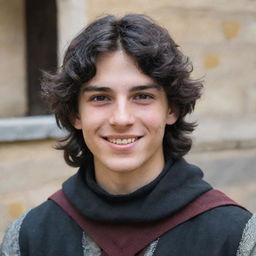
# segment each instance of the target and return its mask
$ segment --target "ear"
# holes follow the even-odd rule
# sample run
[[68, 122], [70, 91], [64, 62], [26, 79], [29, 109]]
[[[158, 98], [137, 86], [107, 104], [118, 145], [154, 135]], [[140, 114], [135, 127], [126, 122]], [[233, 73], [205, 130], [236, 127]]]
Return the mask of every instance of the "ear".
[[175, 123], [177, 121], [178, 117], [178, 111], [173, 110], [172, 111], [169, 107], [168, 114], [166, 122], [167, 125], [171, 125]]
[[81, 120], [79, 114], [77, 114], [73, 117], [72, 124], [74, 127], [75, 128], [79, 130], [82, 129], [82, 125]]

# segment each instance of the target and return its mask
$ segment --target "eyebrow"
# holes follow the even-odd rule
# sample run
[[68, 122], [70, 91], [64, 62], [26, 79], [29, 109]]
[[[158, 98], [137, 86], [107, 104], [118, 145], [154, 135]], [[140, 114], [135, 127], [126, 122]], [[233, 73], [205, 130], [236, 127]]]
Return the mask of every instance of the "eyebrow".
[[[111, 88], [102, 86], [95, 85], [91, 85], [89, 86], [85, 86], [82, 90], [82, 92], [109, 92], [114, 91]], [[155, 89], [159, 90], [162, 88], [158, 85], [154, 84], [150, 84], [146, 85], [140, 85], [132, 87], [129, 91], [132, 92], [144, 90], [151, 89]]]
[[87, 86], [83, 88], [82, 87], [82, 92], [98, 92], [96, 91], [101, 92], [108, 92], [112, 91], [109, 87], [97, 86], [93, 85], [91, 86]]
[[141, 85], [133, 87], [130, 89], [131, 92], [144, 90], [151, 89], [155, 89], [159, 90], [162, 88], [158, 85], [154, 84], [151, 84], [147, 85]]

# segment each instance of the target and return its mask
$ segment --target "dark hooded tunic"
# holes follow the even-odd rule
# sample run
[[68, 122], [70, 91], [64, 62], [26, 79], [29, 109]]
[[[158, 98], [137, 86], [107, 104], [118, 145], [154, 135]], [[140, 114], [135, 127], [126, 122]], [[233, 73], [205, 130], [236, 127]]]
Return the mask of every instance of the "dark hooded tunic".
[[[79, 212], [91, 220], [115, 224], [122, 223], [132, 224], [137, 223], [151, 223], [172, 215], [212, 188], [209, 184], [202, 179], [204, 173], [197, 167], [188, 163], [182, 159], [171, 163], [166, 163], [165, 167], [159, 176], [150, 183], [127, 195], [111, 195], [98, 186], [96, 182], [92, 165], [82, 166], [76, 174], [63, 183], [62, 191]], [[176, 255], [183, 256], [232, 256], [236, 255], [247, 222], [252, 217], [251, 213], [237, 206], [223, 206], [215, 208], [187, 221], [168, 231], [155, 241], [155, 246], [150, 255], [172, 256]], [[97, 255], [85, 247], [86, 233], [57, 205], [53, 201], [49, 200], [28, 212], [23, 219], [19, 230], [18, 243], [21, 256], [70, 256]]]

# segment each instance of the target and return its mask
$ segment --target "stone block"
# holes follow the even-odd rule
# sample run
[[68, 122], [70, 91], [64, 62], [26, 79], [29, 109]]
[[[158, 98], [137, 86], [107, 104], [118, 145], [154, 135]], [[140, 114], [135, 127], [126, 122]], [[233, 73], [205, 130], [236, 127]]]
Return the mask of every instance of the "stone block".
[[240, 30], [240, 26], [241, 26], [239, 22], [240, 21], [234, 20], [230, 20], [228, 21], [224, 21], [223, 26], [223, 32], [226, 38], [230, 40], [236, 38], [238, 35]]
[[198, 126], [195, 130], [192, 135], [194, 143], [193, 151], [201, 152], [210, 151], [214, 151], [214, 152], [232, 149], [251, 149], [256, 148], [256, 116], [240, 118], [220, 118], [195, 117], [194, 115], [193, 120], [197, 120]]
[[227, 12], [238, 12], [245, 11], [252, 12], [256, 11], [256, 2], [253, 0], [243, 0], [245, 1], [236, 0], [232, 1], [232, 4], [230, 4], [230, 1], [226, 0], [218, 0], [214, 1], [208, 0], [186, 0], [182, 1], [176, 0], [169, 1], [167, 0], [163, 0], [165, 1], [161, 1], [162, 5], [168, 5], [174, 7], [185, 8], [194, 9], [211, 10]]
[[25, 44], [24, 13], [24, 1], [16, 0], [10, 1], [0, 1], [0, 57], [1, 55], [0, 64], [0, 93], [1, 97], [0, 108], [0, 117], [17, 116], [23, 116], [26, 112], [26, 96], [25, 65]]
[[54, 116], [48, 115], [42, 116], [36, 116], [9, 118], [0, 118], [0, 142], [20, 141], [37, 140], [41, 139], [56, 138], [64, 137], [66, 134], [66, 130], [58, 128]]
[[256, 153], [256, 148], [252, 149], [240, 150], [215, 151], [209, 152], [191, 153], [185, 158], [195, 164], [199, 166], [204, 172], [205, 176], [205, 180], [212, 184], [216, 188], [221, 190], [237, 202], [246, 207], [252, 212], [256, 211], [255, 203], [256, 189], [255, 183], [256, 179], [256, 171], [255, 173], [256, 159], [255, 157]]
[[9, 203], [8, 206], [8, 210], [10, 215], [13, 219], [16, 218], [21, 215], [24, 211], [24, 207], [21, 202], [15, 201], [16, 202]]
[[51, 140], [46, 141], [27, 142], [13, 143], [4, 143], [0, 144], [0, 178], [1, 176], [0, 185], [0, 241], [3, 236], [3, 233], [11, 221], [21, 214], [45, 201], [51, 194], [61, 187], [63, 181], [76, 172], [75, 168], [68, 167], [64, 162], [61, 152], [53, 149], [55, 142]]
[[220, 64], [220, 60], [219, 56], [213, 55], [208, 55], [204, 56], [204, 67], [207, 69], [211, 69], [216, 67]]
[[32, 189], [28, 189], [25, 194], [25, 196], [30, 203], [30, 207], [34, 207], [40, 204], [46, 200], [55, 192], [60, 189], [63, 182], [68, 177], [64, 177], [64, 176], [58, 179], [52, 180], [50, 182], [43, 184], [39, 187], [34, 188]]
[[131, 0], [127, 2], [116, 0], [87, 0], [90, 19], [91, 18], [103, 13], [116, 13], [121, 15], [125, 12], [130, 12], [151, 13], [159, 9], [164, 8], [194, 9], [209, 10], [221, 11], [228, 12], [238, 12], [245, 11], [252, 12], [256, 11], [256, 2], [253, 0], [243, 0], [245, 1], [236, 0], [232, 1], [232, 5], [228, 0], [218, 0], [214, 1], [206, 0], [182, 0], [184, 1], [176, 0], [171, 1], [167, 0], [156, 1], [152, 0]]
[[57, 17], [58, 21], [58, 61], [60, 66], [63, 60], [63, 56], [70, 42], [74, 36], [78, 34], [81, 29], [86, 25], [87, 21], [87, 0], [65, 1], [61, 0], [57, 0], [56, 3], [57, 3], [58, 15]]
[[249, 88], [246, 90], [245, 99], [245, 106], [246, 112], [244, 113], [249, 113], [253, 114], [256, 113], [256, 81], [252, 81], [252, 84], [250, 84], [246, 87]]
[[0, 240], [1, 242], [5, 231], [7, 227], [11, 221], [12, 219], [10, 215], [6, 206], [7, 205], [4, 205], [1, 201], [0, 204]]
[[1, 157], [0, 168], [1, 183], [0, 188], [0, 194], [5, 194], [17, 192], [23, 193], [23, 191], [28, 189], [28, 182], [30, 189], [39, 187], [43, 184], [47, 183], [51, 181], [70, 176], [75, 172], [75, 168], [68, 167], [65, 163], [61, 152], [54, 149], [55, 142], [50, 140], [46, 141], [24, 142], [9, 144], [0, 144], [0, 153]]
[[256, 78], [254, 74], [256, 66], [254, 51], [255, 45], [250, 43], [245, 44], [234, 42], [227, 43], [216, 43], [209, 45], [204, 45], [198, 46], [195, 50], [195, 44], [185, 44], [185, 51], [187, 55], [191, 56], [194, 66], [193, 78], [203, 78], [205, 87], [203, 96], [196, 108], [196, 112], [201, 114], [203, 116], [217, 116], [240, 117], [246, 115], [250, 116], [255, 114], [255, 90]]

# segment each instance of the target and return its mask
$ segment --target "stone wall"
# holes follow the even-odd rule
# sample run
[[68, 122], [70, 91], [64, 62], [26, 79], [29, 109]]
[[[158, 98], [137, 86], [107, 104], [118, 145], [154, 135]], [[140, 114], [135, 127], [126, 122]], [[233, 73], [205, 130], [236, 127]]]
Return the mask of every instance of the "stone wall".
[[[211, 1], [207, 0], [187, 0], [183, 1], [175, 0], [163, 0], [159, 1], [149, 0], [132, 0], [127, 2], [116, 0], [81, 0], [77, 1], [65, 0], [56, 0], [58, 9], [59, 60], [61, 61], [63, 53], [73, 36], [78, 33], [85, 23], [105, 14], [111, 13], [120, 16], [126, 13], [137, 12], [148, 14], [168, 29], [185, 54], [189, 56], [194, 64], [194, 70], [193, 77], [205, 79], [205, 93], [197, 109], [197, 113], [203, 116], [208, 115], [217, 116], [240, 117], [244, 115], [256, 115], [256, 77], [254, 73], [256, 66], [256, 55], [255, 51], [256, 45], [256, 0], [250, 0], [242, 1], [238, 0], [232, 1], [232, 6], [228, 0]], [[1, 56], [0, 63], [0, 94], [5, 96], [0, 103], [0, 117], [19, 116], [26, 114], [26, 88], [25, 61], [24, 0], [0, 0], [0, 52]]]
[[68, 0], [57, 0], [58, 18], [58, 54], [59, 64], [60, 66], [63, 59], [63, 57], [64, 53], [69, 43], [75, 35], [79, 34], [78, 33], [84, 26], [87, 22], [87, 14], [86, 16], [87, 10], [87, 1], [85, 0], [74, 0], [76, 1]]
[[29, 209], [39, 204], [48, 198], [48, 196], [60, 188], [62, 181], [74, 173], [75, 169], [67, 166], [64, 162], [62, 155], [62, 153], [54, 149], [55, 142], [52, 140], [43, 140], [43, 141], [7, 143], [0, 143], [0, 154], [1, 158], [0, 165], [0, 234], [0, 240], [6, 227], [10, 221]]
[[[205, 79], [205, 92], [202, 100], [198, 105], [197, 114], [203, 121], [207, 118], [212, 120], [206, 130], [200, 132], [198, 136], [205, 139], [204, 143], [188, 156], [189, 160], [201, 166], [205, 170], [207, 180], [223, 190], [240, 203], [255, 211], [255, 155], [256, 136], [255, 129], [250, 129], [255, 123], [256, 105], [256, 78], [255, 74], [256, 62], [256, 0], [235, 0], [231, 3], [227, 0], [212, 1], [208, 0], [158, 0], [132, 0], [128, 1], [112, 0], [81, 0], [77, 1], [65, 0], [58, 0], [60, 32], [59, 52], [61, 57], [67, 44], [75, 33], [74, 29], [81, 27], [83, 22], [90, 21], [99, 16], [108, 13], [120, 15], [132, 12], [138, 12], [150, 15], [161, 24], [168, 28], [171, 34], [187, 55], [191, 57], [195, 68], [193, 77]], [[42, 202], [52, 193], [59, 188], [63, 181], [77, 170], [69, 167], [65, 164], [60, 151], [53, 150], [54, 140], [38, 140], [32, 141], [0, 143], [0, 241], [4, 230], [10, 221], [28, 209]], [[0, 93], [1, 97], [0, 108], [0, 116], [20, 116], [26, 113], [24, 33], [23, 0], [0, 0]], [[73, 14], [67, 8], [79, 8], [76, 3], [80, 3], [80, 16], [84, 11], [84, 17], [77, 17], [76, 23], [65, 30], [65, 25], [69, 25], [69, 19]], [[247, 117], [251, 122], [246, 122], [241, 118]], [[233, 127], [237, 127], [237, 132], [233, 135]], [[214, 127], [212, 122], [221, 124]], [[232, 117], [232, 123], [227, 119]]]
[[[0, 103], [0, 118], [9, 117], [15, 117], [27, 115], [27, 104], [28, 106], [27, 91], [26, 62], [26, 43], [25, 12], [25, 0], [0, 0], [0, 84], [0, 94], [2, 97]], [[86, 23], [86, 0], [56, 0], [58, 11], [58, 55], [59, 63], [61, 63], [64, 51], [71, 40], [81, 29]], [[40, 51], [40, 42], [38, 42], [38, 51]]]
[[89, 20], [93, 20], [96, 17], [110, 13], [120, 16], [126, 13], [134, 12], [138, 12], [150, 15], [157, 21], [168, 29], [175, 40], [181, 47], [185, 54], [189, 56], [194, 64], [194, 70], [193, 77], [198, 78], [202, 78], [205, 82], [205, 93], [200, 103], [198, 104], [197, 113], [203, 116], [210, 115], [214, 116], [239, 117], [246, 115], [256, 115], [256, 78], [255, 74], [256, 64], [256, 1], [252, 0], [248, 0], [242, 1], [238, 0], [232, 1], [232, 5], [229, 0], [212, 1], [208, 0], [187, 0], [183, 1], [175, 0], [170, 1], [168, 0], [157, 1], [149, 0], [132, 0], [127, 2], [115, 0], [88, 0], [88, 10]]
[[25, 56], [25, 43], [24, 20], [24, 0], [1, 0], [0, 3], [0, 71], [0, 93], [1, 97], [0, 106], [0, 117], [18, 116], [22, 116], [26, 114], [27, 101], [26, 99]]

